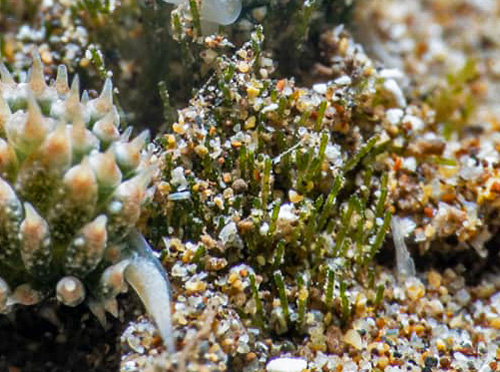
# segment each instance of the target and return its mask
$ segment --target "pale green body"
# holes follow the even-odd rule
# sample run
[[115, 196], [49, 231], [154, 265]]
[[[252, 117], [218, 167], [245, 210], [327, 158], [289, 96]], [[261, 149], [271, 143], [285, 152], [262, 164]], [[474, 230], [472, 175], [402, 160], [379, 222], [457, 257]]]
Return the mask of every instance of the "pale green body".
[[[100, 96], [92, 101], [85, 92], [80, 99], [78, 76], [74, 78], [70, 89], [65, 66], [60, 66], [55, 83], [46, 84], [40, 57], [36, 56], [27, 82], [19, 83], [15, 82], [4, 65], [0, 66], [0, 313], [8, 313], [18, 305], [32, 305], [54, 295], [63, 304], [73, 307], [84, 301], [104, 324], [106, 311], [117, 314], [116, 296], [127, 289], [126, 280], [134, 287], [159, 325], [167, 346], [172, 350], [168, 285], [166, 275], [147, 245], [134, 230], [155, 168], [144, 148], [148, 135], [146, 131], [130, 141], [130, 129], [121, 135], [118, 129], [119, 117], [112, 100], [112, 81], [107, 80]], [[151, 293], [160, 291], [159, 305], [163, 310], [158, 312]]]

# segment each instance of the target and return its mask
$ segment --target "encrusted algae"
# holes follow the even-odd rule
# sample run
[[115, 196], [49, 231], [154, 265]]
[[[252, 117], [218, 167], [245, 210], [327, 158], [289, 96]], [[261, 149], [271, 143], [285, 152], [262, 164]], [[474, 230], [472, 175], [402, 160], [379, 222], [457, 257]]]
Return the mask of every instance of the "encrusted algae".
[[[419, 252], [439, 256], [448, 261], [461, 253], [481, 258], [478, 263], [490, 255], [487, 243], [497, 234], [498, 198], [499, 189], [497, 165], [499, 160], [497, 68], [498, 52], [497, 34], [492, 34], [491, 25], [498, 23], [498, 4], [491, 2], [478, 3], [437, 1], [433, 5], [419, 2], [401, 2], [387, 0], [382, 5], [371, 3], [358, 9], [357, 16], [360, 27], [370, 27], [374, 32], [358, 35], [386, 66], [399, 69], [405, 91], [411, 99], [411, 106], [402, 111], [393, 111], [388, 119], [396, 136], [391, 176], [395, 213], [404, 219], [409, 242], [419, 247]], [[401, 34], [390, 33], [396, 28], [402, 30]], [[480, 43], [479, 40], [490, 40], [489, 44]], [[413, 42], [414, 48], [403, 48]], [[418, 15], [414, 20], [410, 14]], [[468, 35], [463, 38], [456, 35]]]
[[[372, 115], [372, 101], [367, 97], [383, 87], [366, 59], [357, 63], [354, 82], [347, 75], [330, 84], [318, 85], [314, 91], [296, 87], [293, 80], [271, 80], [272, 61], [260, 54], [260, 35], [257, 31], [252, 42], [237, 52], [235, 59], [221, 59], [217, 73], [198, 95], [190, 107], [179, 112], [179, 121], [172, 125], [173, 134], [164, 135], [165, 156], [164, 165], [165, 181], [158, 185], [159, 197], [169, 201], [161, 218], [167, 221], [164, 231], [184, 239], [198, 239], [205, 234], [219, 239], [226, 249], [235, 248], [239, 255], [249, 252], [254, 265], [277, 269], [282, 265], [275, 248], [282, 245], [289, 263], [304, 260], [313, 266], [322, 264], [326, 258], [344, 257], [347, 253], [360, 264], [370, 261], [377, 248], [376, 234], [385, 224], [378, 225], [377, 219], [383, 220], [387, 198], [380, 173], [383, 169], [384, 148], [389, 137]], [[331, 217], [343, 214], [346, 221], [352, 220], [352, 226]], [[365, 230], [355, 238], [352, 233], [359, 229], [358, 224]], [[186, 205], [175, 216], [172, 212], [180, 205]], [[351, 121], [360, 119], [354, 126]]]
[[[174, 301], [174, 335], [190, 346], [175, 355], [155, 359], [170, 369], [177, 364], [180, 369], [214, 368], [218, 370], [262, 367], [268, 356], [282, 350], [304, 353], [327, 350], [325, 331], [347, 327], [362, 314], [373, 312], [382, 300], [384, 283], [378, 282], [374, 257], [382, 245], [391, 217], [386, 172], [387, 151], [391, 137], [384, 128], [382, 113], [398, 104], [398, 98], [386, 86], [387, 79], [382, 77], [359, 47], [345, 33], [337, 29], [338, 41], [345, 44], [336, 79], [309, 89], [297, 86], [292, 79], [272, 79], [274, 64], [262, 50], [262, 32], [257, 30], [250, 41], [231, 58], [219, 58], [216, 72], [185, 109], [179, 111], [171, 132], [158, 139], [165, 149], [160, 156], [163, 177], [156, 184], [156, 216], [151, 215], [150, 232], [162, 238], [165, 247], [162, 253], [163, 261], [171, 274], [174, 293], [179, 293]], [[134, 368], [134, 337], [130, 334], [125, 339], [133, 350], [123, 361], [123, 370], [133, 370], [148, 359], [135, 359], [139, 364]], [[214, 360], [201, 353], [197, 358], [192, 350], [208, 342]], [[196, 328], [205, 329], [204, 317], [211, 317], [213, 333], [197, 335]], [[260, 346], [268, 336], [273, 342], [265, 352]], [[217, 315], [212, 318], [207, 307], [217, 306]]]
[[[159, 202], [165, 205], [165, 215], [181, 210], [167, 225], [154, 232], [165, 239], [164, 262], [170, 266], [176, 292], [174, 320], [177, 338], [183, 338], [187, 347], [176, 356], [154, 357], [154, 349], [138, 351], [134, 346], [133, 325], [122, 341], [131, 348], [121, 368], [128, 371], [158, 363], [164, 368], [259, 371], [274, 355], [295, 355], [308, 361], [309, 370], [373, 370], [496, 369], [499, 354], [497, 297], [488, 298], [500, 288], [493, 274], [473, 289], [465, 285], [467, 270], [462, 264], [441, 274], [433, 270], [417, 278], [406, 251], [399, 258], [395, 269], [410, 276], [399, 281], [385, 270], [366, 276], [366, 287], [357, 286], [356, 268], [360, 261], [349, 247], [340, 260], [334, 253], [337, 242], [347, 239], [352, 249], [370, 231], [358, 216], [357, 200], [370, 200], [364, 207], [376, 215], [386, 208], [400, 216], [393, 221], [396, 250], [422, 232], [420, 225], [440, 228], [437, 233], [420, 239], [422, 252], [434, 241], [433, 253], [465, 247], [470, 241], [482, 257], [491, 231], [496, 231], [496, 200], [495, 171], [497, 138], [493, 125], [482, 130], [479, 142], [470, 98], [477, 87], [478, 78], [474, 59], [449, 76], [448, 82], [432, 85], [423, 97], [403, 89], [407, 76], [394, 69], [377, 69], [341, 27], [321, 35], [321, 43], [325, 49], [314, 72], [331, 82], [300, 90], [290, 79], [272, 80], [272, 65], [262, 51], [259, 34], [232, 59], [221, 59], [217, 73], [198, 93], [162, 140], [165, 150], [165, 178], [157, 186]], [[331, 215], [337, 225], [331, 227], [331, 242], [322, 242], [329, 225], [322, 231], [321, 214], [315, 216], [314, 203], [322, 192], [321, 182], [337, 201]], [[342, 136], [326, 136], [327, 147], [343, 139], [329, 167], [307, 178], [321, 152], [322, 130]], [[473, 201], [489, 178], [489, 199], [480, 201], [489, 218], [482, 222]], [[337, 170], [355, 172], [359, 191], [339, 181], [342, 191], [336, 190]], [[373, 246], [382, 241], [383, 233], [368, 242]], [[280, 164], [288, 155], [293, 159], [283, 170]], [[434, 183], [422, 193], [422, 180]], [[308, 154], [312, 140], [314, 150], [305, 161], [301, 155]], [[215, 300], [220, 309], [215, 317], [212, 308]], [[331, 250], [322, 251], [321, 244], [330, 244]], [[385, 224], [379, 213], [375, 224]], [[458, 164], [455, 157], [462, 158], [468, 164]], [[334, 106], [336, 92], [341, 103]], [[328, 116], [333, 105], [336, 114]], [[214, 332], [207, 331], [208, 321]]]
[[[400, 87], [403, 76], [395, 69], [378, 69], [341, 27], [323, 34], [324, 64], [315, 71], [332, 80], [309, 88], [298, 88], [292, 79], [272, 79], [274, 65], [263, 50], [259, 31], [233, 58], [219, 58], [217, 72], [180, 113], [170, 132], [157, 140], [163, 145], [163, 180], [156, 184], [159, 215], [151, 221], [152, 232], [164, 243], [163, 261], [171, 270], [174, 293], [174, 335], [184, 347], [175, 355], [160, 355], [151, 343], [154, 333], [145, 321], [129, 327], [122, 339], [126, 351], [122, 364], [123, 372], [159, 368], [167, 370], [262, 371], [271, 358], [285, 356], [301, 357], [311, 371], [338, 370], [410, 371], [460, 369], [496, 369], [500, 350], [498, 343], [498, 295], [491, 296], [500, 289], [497, 274], [487, 276], [475, 287], [466, 286], [467, 269], [462, 264], [441, 274], [433, 270], [417, 275], [407, 252], [401, 249], [414, 226], [408, 218], [418, 218], [418, 209], [393, 219], [397, 276], [374, 262], [373, 255], [381, 246], [392, 211], [399, 214], [406, 197], [418, 199], [419, 193], [399, 187], [404, 176], [427, 177], [426, 168], [401, 156], [427, 144], [421, 133], [432, 133], [435, 124], [432, 107], [405, 94]], [[455, 166], [449, 158], [432, 153], [421, 159], [436, 168]], [[473, 226], [443, 217], [442, 223], [451, 235]], [[452, 135], [468, 131], [467, 119]]]

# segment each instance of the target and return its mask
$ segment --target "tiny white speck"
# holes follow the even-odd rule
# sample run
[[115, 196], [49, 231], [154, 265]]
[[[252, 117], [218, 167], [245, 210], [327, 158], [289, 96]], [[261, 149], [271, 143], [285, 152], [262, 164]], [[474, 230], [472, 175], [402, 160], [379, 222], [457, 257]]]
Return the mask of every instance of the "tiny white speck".
[[338, 85], [348, 85], [352, 83], [352, 81], [350, 77], [346, 75], [344, 75], [334, 80], [334, 83]]
[[326, 94], [327, 90], [327, 85], [324, 83], [313, 84], [313, 89], [316, 93], [321, 94]]

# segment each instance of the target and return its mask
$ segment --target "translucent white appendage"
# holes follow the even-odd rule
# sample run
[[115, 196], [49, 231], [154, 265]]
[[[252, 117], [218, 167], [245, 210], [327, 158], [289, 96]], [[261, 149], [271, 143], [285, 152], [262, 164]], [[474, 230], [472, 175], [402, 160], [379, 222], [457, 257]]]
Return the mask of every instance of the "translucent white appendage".
[[403, 219], [396, 216], [393, 216], [391, 220], [391, 226], [396, 256], [396, 268], [398, 276], [406, 278], [407, 277], [412, 277], [416, 275], [416, 271], [414, 262], [409, 252], [405, 243], [405, 238], [406, 234], [404, 226]]
[[133, 245], [133, 249], [138, 253], [131, 261], [124, 273], [125, 279], [134, 289], [141, 299], [147, 310], [154, 320], [166, 347], [171, 354], [175, 351], [172, 326], [171, 321], [171, 310], [168, 278], [163, 268], [160, 263], [152, 253], [151, 248], [140, 234], [134, 232], [130, 237], [130, 241]]
[[200, 14], [202, 19], [207, 21], [216, 23], [222, 25], [229, 25], [235, 22], [238, 18], [241, 12], [242, 8], [242, 4], [241, 0], [203, 0], [201, 6]]
[[[200, 15], [202, 20], [222, 25], [228, 25], [234, 23], [238, 18], [242, 9], [242, 0], [202, 0], [201, 3]], [[188, 0], [164, 0], [165, 2], [175, 4], [177, 5], [188, 2]]]

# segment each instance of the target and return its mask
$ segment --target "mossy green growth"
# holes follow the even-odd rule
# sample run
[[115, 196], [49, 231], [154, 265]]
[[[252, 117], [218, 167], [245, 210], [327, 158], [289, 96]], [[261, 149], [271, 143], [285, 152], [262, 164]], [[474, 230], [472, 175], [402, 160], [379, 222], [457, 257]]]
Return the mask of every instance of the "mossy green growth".
[[[256, 272], [250, 275], [248, 294], [254, 305], [240, 311], [260, 327], [273, 332], [308, 331], [307, 315], [313, 305], [334, 314], [339, 323], [349, 323], [355, 307], [355, 298], [350, 292], [360, 283], [368, 287], [371, 282], [372, 262], [388, 231], [391, 214], [385, 163], [388, 136], [373, 113], [372, 100], [365, 97], [376, 94], [379, 79], [367, 65], [355, 65], [350, 85], [331, 83], [316, 89], [298, 88], [293, 80], [272, 78], [274, 63], [261, 52], [263, 34], [256, 31], [250, 41], [231, 58], [219, 58], [215, 72], [186, 109], [180, 110], [171, 132], [160, 139], [162, 147], [163, 177], [157, 184], [157, 209], [152, 216], [151, 228], [160, 237], [207, 245], [201, 258], [195, 249], [197, 269], [217, 275], [207, 264], [212, 257], [223, 255], [230, 265], [245, 263]], [[371, 301], [375, 302], [375, 287]]]
[[477, 104], [477, 99], [473, 90], [473, 85], [479, 77], [479, 73], [476, 61], [471, 58], [464, 63], [463, 67], [455, 73], [451, 73], [447, 75], [445, 86], [437, 88], [430, 98], [429, 103], [435, 110], [435, 123], [442, 126], [443, 136], [448, 139], [455, 132], [459, 133], [466, 127], [475, 111]]

